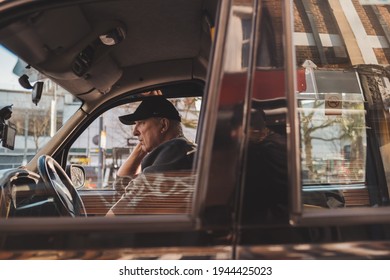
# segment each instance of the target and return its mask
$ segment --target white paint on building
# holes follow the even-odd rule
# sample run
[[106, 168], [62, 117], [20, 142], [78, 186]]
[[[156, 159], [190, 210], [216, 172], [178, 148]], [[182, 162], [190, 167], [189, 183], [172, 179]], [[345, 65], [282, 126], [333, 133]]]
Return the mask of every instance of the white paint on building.
[[351, 0], [339, 0], [341, 6], [345, 15], [354, 34], [356, 40], [361, 52], [365, 63], [368, 64], [378, 64], [378, 61], [372, 47], [366, 42], [370, 40], [369, 39], [359, 16]]
[[[327, 34], [321, 33], [320, 36], [321, 42], [323, 47], [344, 47], [344, 44], [341, 38], [338, 34]], [[294, 34], [294, 44], [297, 46], [315, 46], [315, 41], [312, 33], [296, 32]], [[385, 37], [383, 36], [367, 35], [367, 41], [364, 43], [368, 46], [372, 48], [389, 48], [389, 45]]]

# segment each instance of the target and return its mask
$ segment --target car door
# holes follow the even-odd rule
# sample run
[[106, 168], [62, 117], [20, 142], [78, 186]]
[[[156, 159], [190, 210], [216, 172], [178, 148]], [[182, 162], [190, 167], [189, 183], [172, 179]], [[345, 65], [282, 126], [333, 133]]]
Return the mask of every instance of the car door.
[[[249, 259], [253, 258], [286, 259], [389, 258], [388, 159], [388, 118], [387, 77], [381, 64], [388, 65], [389, 58], [385, 54], [388, 45], [372, 45], [368, 39], [385, 39], [384, 33], [388, 25], [382, 22], [380, 34], [373, 35], [371, 24], [383, 20], [387, 12], [379, 6], [348, 1], [323, 3], [315, 3], [308, 1], [296, 1], [289, 3], [281, 1], [261, 1], [257, 11], [260, 16], [256, 28], [256, 57], [251, 78], [252, 92], [246, 115], [248, 121], [246, 131], [247, 137], [239, 220], [240, 227], [237, 245], [237, 258]], [[338, 40], [326, 41], [328, 36]], [[359, 43], [350, 38], [352, 33]], [[353, 56], [358, 51], [361, 56]]]

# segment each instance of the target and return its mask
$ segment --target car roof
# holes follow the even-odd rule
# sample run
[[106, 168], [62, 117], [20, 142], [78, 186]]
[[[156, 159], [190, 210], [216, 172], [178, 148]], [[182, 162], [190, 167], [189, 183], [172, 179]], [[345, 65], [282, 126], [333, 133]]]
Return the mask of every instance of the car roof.
[[[198, 84], [206, 79], [208, 61], [214, 17], [218, 0], [193, 0], [189, 1], [175, 0], [149, 0], [139, 1], [118, 0], [114, 1], [50, 1], [16, 1], [9, 3], [5, 2], [0, 4], [0, 12], [6, 15], [6, 10], [18, 5], [24, 5], [23, 13], [13, 14], [13, 19], [4, 15], [0, 21], [0, 43], [16, 54], [29, 65], [36, 69], [88, 104], [99, 104], [106, 100], [130, 91], [142, 88], [146, 89], [154, 85], [166, 85], [171, 82], [195, 82], [194, 89], [199, 89]], [[98, 36], [106, 34], [109, 38], [112, 32], [124, 34], [124, 39], [118, 44], [109, 46], [102, 43]], [[177, 91], [171, 95], [181, 95]]]

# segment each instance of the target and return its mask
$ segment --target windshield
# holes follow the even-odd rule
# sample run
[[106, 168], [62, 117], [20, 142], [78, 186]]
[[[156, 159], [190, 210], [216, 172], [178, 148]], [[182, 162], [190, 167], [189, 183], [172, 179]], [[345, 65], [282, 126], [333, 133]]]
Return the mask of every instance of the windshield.
[[[0, 109], [12, 105], [12, 115], [6, 122], [8, 127], [14, 128], [16, 135], [13, 149], [7, 148], [6, 141], [3, 139], [0, 149], [0, 169], [5, 169], [17, 167], [26, 164], [34, 155], [74, 113], [81, 105], [81, 101], [76, 98], [59, 86], [30, 67], [23, 61], [0, 45], [0, 88]], [[18, 80], [22, 75], [26, 75], [31, 86], [35, 85], [38, 81], [43, 83], [41, 98], [33, 102], [33, 89], [26, 88], [21, 85]]]

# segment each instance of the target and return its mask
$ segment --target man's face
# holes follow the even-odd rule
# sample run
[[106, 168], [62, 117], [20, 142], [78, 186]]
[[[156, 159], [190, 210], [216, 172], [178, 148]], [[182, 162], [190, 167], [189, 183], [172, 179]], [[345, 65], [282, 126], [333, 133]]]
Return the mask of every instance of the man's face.
[[137, 136], [142, 148], [146, 153], [151, 151], [163, 142], [161, 131], [162, 127], [161, 122], [159, 118], [149, 118], [149, 119], [137, 121], [135, 122], [135, 126], [133, 132], [134, 136]]

